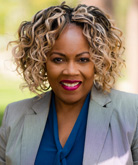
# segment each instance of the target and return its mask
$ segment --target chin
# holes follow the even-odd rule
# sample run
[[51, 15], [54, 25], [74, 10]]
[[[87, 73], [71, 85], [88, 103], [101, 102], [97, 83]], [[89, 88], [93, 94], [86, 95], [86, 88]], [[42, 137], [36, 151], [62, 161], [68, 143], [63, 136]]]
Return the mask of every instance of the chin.
[[82, 100], [83, 102], [85, 98], [85, 96], [81, 97], [79, 96], [81, 95], [75, 96], [75, 94], [73, 95], [69, 95], [71, 96], [67, 95], [59, 99], [66, 104], [74, 104]]

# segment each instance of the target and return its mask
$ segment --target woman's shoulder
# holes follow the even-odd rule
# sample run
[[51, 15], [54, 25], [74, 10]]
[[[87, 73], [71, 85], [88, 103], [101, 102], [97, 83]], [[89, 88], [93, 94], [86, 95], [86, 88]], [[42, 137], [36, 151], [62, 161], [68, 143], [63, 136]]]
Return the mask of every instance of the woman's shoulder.
[[26, 114], [31, 114], [35, 113], [33, 109], [34, 106], [39, 104], [41, 106], [42, 103], [46, 102], [46, 101], [50, 95], [50, 92], [47, 92], [43, 94], [42, 97], [37, 96], [30, 98], [18, 101], [8, 104], [8, 105], [5, 110], [4, 114], [4, 118], [6, 118], [7, 122], [9, 121], [13, 121], [11, 120], [15, 121], [16, 119], [19, 120], [25, 117]]
[[114, 110], [114, 115], [116, 115], [120, 118], [124, 118], [123, 119], [128, 121], [130, 120], [128, 119], [132, 119], [130, 121], [134, 120], [138, 121], [138, 94], [129, 93], [121, 91], [115, 90], [113, 89], [110, 94], [111, 100], [111, 105]]
[[121, 91], [113, 89], [112, 89], [110, 93], [106, 93], [98, 90], [95, 88], [93, 88], [92, 93], [93, 100], [96, 102], [100, 105], [105, 107], [109, 107], [113, 109], [114, 111], [115, 112], [120, 115], [126, 114], [127, 115], [132, 114], [136, 116], [138, 116], [138, 94], [134, 94]]
[[108, 105], [108, 106], [112, 106], [114, 108], [123, 107], [127, 106], [132, 108], [133, 107], [138, 109], [138, 94], [129, 93], [113, 89], [111, 89], [110, 93], [104, 92], [102, 90], [98, 90], [94, 87], [93, 86], [92, 93], [92, 97], [94, 101], [95, 101], [99, 104], [103, 106]]
[[119, 105], [124, 105], [122, 104], [129, 106], [135, 106], [133, 107], [138, 108], [138, 94], [123, 92], [125, 91], [121, 91], [113, 89], [112, 89], [110, 94], [109, 94], [111, 98], [112, 102], [116, 104], [116, 106]]

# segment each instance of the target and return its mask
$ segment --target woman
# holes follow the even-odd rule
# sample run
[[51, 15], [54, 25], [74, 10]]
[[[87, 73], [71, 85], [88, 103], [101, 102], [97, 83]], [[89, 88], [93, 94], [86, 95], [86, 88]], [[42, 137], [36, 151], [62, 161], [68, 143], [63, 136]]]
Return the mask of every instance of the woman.
[[[121, 33], [101, 10], [93, 6], [79, 5], [75, 8], [71, 8], [63, 3], [59, 6], [55, 6], [39, 11], [30, 22], [23, 22], [18, 30], [19, 39], [15, 41], [16, 45], [13, 50], [18, 72], [23, 75], [29, 89], [33, 92], [39, 95], [33, 98], [20, 101], [9, 105], [6, 109], [0, 131], [0, 164], [15, 165], [40, 165], [44, 164], [48, 165], [57, 164], [76, 164], [93, 165], [97, 164], [108, 165], [125, 165], [138, 164], [138, 96], [117, 91], [112, 89], [117, 77], [120, 73], [121, 69], [124, 64], [122, 57], [123, 47], [121, 39]], [[53, 89], [45, 93], [50, 87]]]

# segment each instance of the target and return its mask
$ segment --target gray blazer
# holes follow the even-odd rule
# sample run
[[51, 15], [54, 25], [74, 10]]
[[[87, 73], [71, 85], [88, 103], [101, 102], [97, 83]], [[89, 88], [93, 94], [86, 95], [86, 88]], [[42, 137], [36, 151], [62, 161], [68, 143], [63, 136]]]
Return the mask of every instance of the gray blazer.
[[[109, 95], [105, 95], [101, 92], [99, 92], [93, 87], [89, 108], [87, 124], [85, 144], [83, 160], [83, 165], [134, 165], [132, 164], [138, 165], [138, 95], [130, 94], [114, 90], [113, 89]], [[48, 114], [51, 96], [51, 92], [47, 92], [44, 97], [38, 100], [37, 97], [25, 100], [10, 104], [6, 109], [4, 116], [2, 125], [0, 129], [0, 165], [33, 165], [35, 161], [36, 156], [43, 133], [45, 126]]]

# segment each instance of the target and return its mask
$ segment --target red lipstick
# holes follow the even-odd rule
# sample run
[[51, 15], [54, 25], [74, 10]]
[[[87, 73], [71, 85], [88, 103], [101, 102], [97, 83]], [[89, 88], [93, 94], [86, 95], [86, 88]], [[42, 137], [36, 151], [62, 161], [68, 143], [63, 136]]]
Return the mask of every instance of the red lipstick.
[[81, 81], [75, 80], [62, 80], [60, 83], [62, 87], [66, 90], [71, 91], [75, 90], [79, 88], [81, 84]]

